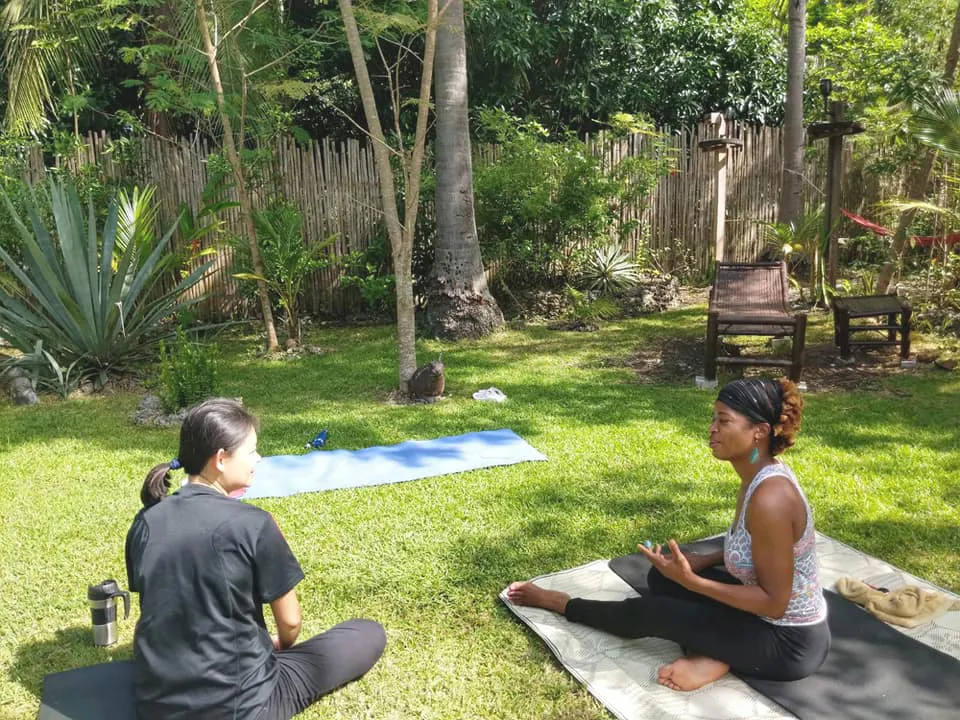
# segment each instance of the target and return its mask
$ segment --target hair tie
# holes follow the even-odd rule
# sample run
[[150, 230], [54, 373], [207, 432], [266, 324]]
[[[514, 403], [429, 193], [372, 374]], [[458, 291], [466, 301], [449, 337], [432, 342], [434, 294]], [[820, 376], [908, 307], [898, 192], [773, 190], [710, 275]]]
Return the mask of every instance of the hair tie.
[[170, 470], [176, 470], [181, 468], [182, 466], [181, 462], [177, 458], [173, 458], [175, 459], [170, 460], [168, 464]]

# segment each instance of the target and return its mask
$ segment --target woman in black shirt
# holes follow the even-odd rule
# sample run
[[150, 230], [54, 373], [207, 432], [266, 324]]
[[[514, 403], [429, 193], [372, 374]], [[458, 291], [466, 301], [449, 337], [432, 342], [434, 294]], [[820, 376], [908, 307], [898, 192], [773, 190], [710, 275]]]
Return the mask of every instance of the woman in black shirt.
[[[249, 486], [258, 460], [256, 421], [237, 401], [215, 398], [190, 409], [181, 426], [179, 459], [155, 467], [148, 475], [140, 495], [145, 505], [134, 520], [127, 537], [126, 556], [129, 587], [139, 593], [141, 613], [134, 639], [135, 697], [138, 716], [144, 720], [177, 718], [287, 720], [330, 691], [364, 675], [377, 661], [385, 648], [385, 632], [378, 622], [351, 620], [296, 645], [302, 616], [295, 587], [305, 576], [270, 513], [229, 497], [229, 493]], [[168, 497], [169, 471], [182, 466], [190, 482]], [[279, 632], [273, 637], [268, 633], [262, 612], [264, 604], [269, 604]]]

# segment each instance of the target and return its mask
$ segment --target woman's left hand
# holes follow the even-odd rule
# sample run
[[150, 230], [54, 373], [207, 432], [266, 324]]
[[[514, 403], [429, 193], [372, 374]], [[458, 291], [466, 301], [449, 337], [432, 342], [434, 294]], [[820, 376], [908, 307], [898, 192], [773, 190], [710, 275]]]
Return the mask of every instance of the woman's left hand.
[[675, 540], [668, 540], [669, 555], [663, 555], [663, 548], [659, 543], [651, 550], [641, 544], [637, 546], [639, 551], [644, 554], [654, 567], [665, 577], [687, 588], [689, 581], [696, 577], [687, 558], [681, 550]]

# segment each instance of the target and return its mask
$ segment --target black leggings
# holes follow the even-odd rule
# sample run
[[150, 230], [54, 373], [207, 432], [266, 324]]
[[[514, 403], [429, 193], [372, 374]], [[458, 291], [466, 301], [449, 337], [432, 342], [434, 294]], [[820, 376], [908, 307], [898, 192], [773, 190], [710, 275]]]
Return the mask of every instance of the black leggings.
[[[640, 597], [619, 601], [599, 601], [576, 598], [568, 602], [565, 615], [568, 620], [593, 627], [625, 638], [658, 637], [678, 643], [690, 654], [701, 655], [725, 662], [738, 674], [776, 680], [796, 680], [814, 673], [824, 661], [830, 646], [830, 634], [827, 622], [804, 626], [780, 626], [688, 590], [666, 578], [654, 568], [648, 575], [649, 592]], [[740, 584], [737, 580], [724, 571], [712, 568], [699, 573], [710, 579], [729, 584]]]
[[372, 621], [355, 619], [342, 623], [319, 635], [276, 653], [279, 679], [271, 697], [257, 720], [288, 720], [328, 693], [362, 676], [373, 667], [384, 651], [387, 637], [381, 625]]

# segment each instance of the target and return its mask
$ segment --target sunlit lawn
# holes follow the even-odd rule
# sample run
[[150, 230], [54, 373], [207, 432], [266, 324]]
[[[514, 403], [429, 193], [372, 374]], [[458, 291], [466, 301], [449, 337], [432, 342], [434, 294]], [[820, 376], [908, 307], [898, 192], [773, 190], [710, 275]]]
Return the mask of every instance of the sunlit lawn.
[[[602, 361], [666, 337], [699, 336], [704, 332], [702, 307], [608, 325], [597, 333], [565, 333], [534, 327], [464, 344], [420, 343], [421, 361], [443, 351], [450, 398], [431, 406], [396, 406], [384, 402], [396, 379], [391, 327], [321, 329], [307, 339], [333, 352], [284, 362], [256, 358], [254, 336], [224, 339], [223, 394], [238, 396], [260, 417], [263, 454], [298, 453], [318, 429], [329, 428], [331, 448], [356, 448], [493, 428], [512, 428], [549, 457], [549, 461], [361, 489], [302, 495], [259, 502], [276, 517], [307, 575], [300, 589], [307, 635], [354, 616], [376, 618], [388, 628], [388, 651], [370, 676], [312, 707], [305, 718], [608, 718], [608, 714], [553, 661], [546, 649], [501, 606], [496, 594], [509, 581], [628, 552], [642, 539], [689, 538], [720, 532], [729, 521], [737, 481], [728, 468], [711, 459], [704, 440], [713, 395], [682, 385], [638, 384], [630, 370]], [[125, 581], [123, 543], [146, 469], [177, 454], [176, 429], [137, 429], [129, 419], [139, 397], [119, 394], [42, 403], [29, 409], [0, 404], [0, 545], [3, 549], [0, 614], [0, 717], [35, 717], [43, 674], [130, 656], [136, 610], [121, 626], [120, 643], [107, 650], [91, 646], [86, 585], [112, 576]], [[789, 457], [813, 501], [820, 530], [957, 591], [960, 586], [960, 374], [931, 370], [896, 375], [868, 393], [808, 394], [804, 430]], [[510, 400], [502, 405], [471, 400], [472, 391], [492, 385], [502, 388]], [[826, 336], [830, 329], [821, 317], [811, 331]]]

